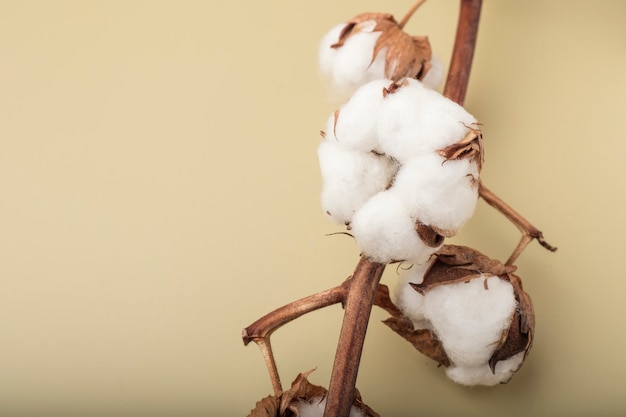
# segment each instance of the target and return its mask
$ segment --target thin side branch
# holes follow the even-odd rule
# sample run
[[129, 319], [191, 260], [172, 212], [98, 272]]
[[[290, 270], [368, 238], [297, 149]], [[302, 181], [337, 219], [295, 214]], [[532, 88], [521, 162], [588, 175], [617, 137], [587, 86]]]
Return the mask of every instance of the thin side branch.
[[417, 10], [426, 0], [417, 0], [413, 5], [406, 13], [399, 23], [400, 24], [398, 24], [400, 28], [404, 28], [404, 27], [408, 22]]
[[249, 326], [243, 329], [242, 336], [244, 345], [248, 345], [252, 340], [258, 345], [264, 358], [275, 395], [278, 396], [282, 393], [282, 387], [277, 367], [271, 346], [270, 336], [275, 330], [305, 314], [325, 307], [345, 301], [348, 291], [350, 281], [346, 281], [341, 285], [333, 288], [301, 299], [288, 304], [273, 311], [260, 318]]
[[488, 204], [496, 209], [515, 225], [521, 231], [522, 235], [521, 239], [517, 246], [504, 265], [513, 265], [516, 260], [528, 244], [535, 239], [545, 248], [553, 252], [558, 249], [551, 245], [544, 240], [542, 232], [538, 229], [506, 203], [487, 188], [480, 181], [479, 186], [479, 194]]

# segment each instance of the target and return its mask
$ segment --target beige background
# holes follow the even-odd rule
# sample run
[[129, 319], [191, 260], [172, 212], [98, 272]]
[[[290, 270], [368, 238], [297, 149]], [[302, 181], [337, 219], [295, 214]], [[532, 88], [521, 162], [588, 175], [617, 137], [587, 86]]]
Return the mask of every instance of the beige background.
[[[0, 416], [244, 416], [271, 388], [258, 348], [241, 344], [240, 329], [275, 307], [338, 284], [351, 273], [359, 253], [349, 237], [324, 235], [339, 230], [321, 214], [316, 149], [319, 131], [332, 107], [326, 100], [316, 73], [316, 43], [329, 27], [362, 11], [388, 11], [400, 17], [412, 1], [318, 1], [280, 0], [266, 2], [186, 1], [0, 1]], [[518, 271], [535, 302], [537, 317], [536, 342], [526, 364], [507, 386], [469, 389], [451, 383], [441, 370], [378, 322], [386, 316], [376, 310], [369, 330], [358, 385], [366, 401], [383, 416], [558, 416], [617, 415], [626, 412], [626, 361], [624, 260], [626, 147], [626, 1], [485, 1], [466, 107], [484, 123], [486, 149], [485, 184], [534, 222], [560, 250], [552, 255], [533, 243], [521, 257]], [[287, 384], [297, 373], [317, 366], [312, 381], [327, 386], [341, 317], [339, 306], [312, 314], [278, 331], [273, 338], [283, 380]], [[475, 217], [452, 243], [469, 244], [496, 258], [505, 259], [518, 240], [518, 231], [482, 202]], [[455, 31], [458, 3], [450, 0], [430, 0], [406, 28], [414, 34], [428, 34], [437, 56], [447, 63]], [[396, 271], [390, 266], [383, 281], [393, 286]]]

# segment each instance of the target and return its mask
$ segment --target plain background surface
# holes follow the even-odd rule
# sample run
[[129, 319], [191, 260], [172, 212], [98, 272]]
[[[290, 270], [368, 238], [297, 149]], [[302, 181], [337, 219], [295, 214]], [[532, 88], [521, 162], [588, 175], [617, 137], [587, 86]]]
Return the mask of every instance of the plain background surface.
[[[358, 252], [350, 237], [324, 235], [341, 230], [324, 217], [319, 204], [320, 181], [316, 152], [318, 133], [334, 106], [329, 104], [316, 73], [317, 41], [331, 26], [363, 11], [385, 11], [401, 17], [412, 1], [316, 1], [278, 0], [269, 2], [183, 1], [0, 1], [0, 416], [244, 416], [271, 388], [261, 356], [254, 344], [244, 348], [239, 335], [244, 327], [275, 307], [341, 283], [357, 264]], [[540, 228], [559, 251], [554, 255], [532, 243], [518, 262], [518, 272], [535, 303], [537, 322], [535, 345], [525, 365], [509, 384], [490, 388], [465, 388], [448, 381], [441, 369], [379, 323], [386, 315], [375, 309], [368, 333], [358, 384], [365, 401], [383, 416], [612, 416], [625, 413], [626, 360], [624, 263], [626, 146], [626, 1], [485, 1], [466, 106], [484, 125], [486, 155], [483, 182]], [[307, 316], [279, 330], [272, 339], [285, 385], [299, 372], [318, 367], [310, 380], [327, 386], [341, 319], [341, 308], [335, 306]], [[496, 258], [505, 259], [520, 238], [516, 229], [481, 201], [474, 218], [451, 243], [468, 244]], [[458, 9], [457, 1], [429, 0], [406, 28], [411, 33], [429, 36], [436, 55], [447, 64], [454, 36]], [[393, 287], [396, 271], [390, 266], [382, 281]]]

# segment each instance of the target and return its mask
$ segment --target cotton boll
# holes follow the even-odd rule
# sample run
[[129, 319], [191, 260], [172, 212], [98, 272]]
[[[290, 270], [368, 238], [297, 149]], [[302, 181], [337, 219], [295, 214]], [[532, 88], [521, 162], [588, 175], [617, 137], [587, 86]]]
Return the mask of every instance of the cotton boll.
[[419, 81], [408, 79], [404, 85], [386, 96], [378, 126], [378, 133], [381, 151], [403, 163], [415, 157], [440, 150], [463, 139], [469, 130], [467, 126], [477, 123], [476, 119], [462, 107], [439, 93], [423, 86]]
[[435, 90], [440, 86], [443, 80], [445, 70], [443, 62], [437, 58], [433, 56], [430, 61], [431, 67], [424, 76], [421, 80], [422, 84], [426, 87]]
[[511, 283], [496, 276], [484, 275], [466, 282], [436, 286], [425, 294], [424, 303], [424, 316], [431, 324], [452, 363], [457, 367], [470, 368], [487, 366], [488, 362], [501, 340], [503, 335], [508, 329], [517, 304]]
[[318, 154], [323, 183], [322, 196], [322, 207], [335, 223], [344, 224], [350, 223], [354, 214], [370, 197], [386, 188], [391, 181], [397, 169], [394, 162], [383, 156], [369, 152], [355, 151], [347, 148], [328, 137], [318, 146]]
[[478, 197], [478, 188], [476, 182], [479, 177], [477, 164], [468, 160], [446, 160], [435, 152], [410, 159], [399, 170], [395, 178], [391, 191], [403, 200], [412, 217], [427, 225], [437, 228], [440, 232], [448, 237], [454, 235], [459, 228], [470, 219], [474, 212]]
[[346, 146], [365, 151], [377, 150], [379, 148], [377, 132], [378, 120], [384, 100], [383, 90], [391, 84], [390, 80], [380, 79], [368, 83], [360, 87], [354, 94], [347, 103], [342, 106], [337, 113], [330, 118], [327, 124], [327, 132], [332, 129], [337, 141], [338, 141]]
[[334, 27], [323, 37], [319, 49], [319, 64], [321, 76], [327, 80], [334, 99], [343, 100], [351, 96], [358, 87], [374, 79], [384, 78], [385, 68], [385, 51], [379, 51], [376, 57], [373, 57], [374, 46], [382, 32], [373, 32], [377, 22], [372, 19], [356, 24], [350, 35], [339, 49], [331, 47], [339, 40], [342, 30], [346, 27], [345, 23]]
[[[297, 408], [299, 412], [299, 417], [323, 417], [324, 412], [326, 404], [326, 397], [315, 397], [308, 402], [304, 401], [300, 401], [297, 405]], [[364, 415], [359, 409], [354, 406], [351, 406], [349, 417], [364, 417]]]
[[487, 364], [481, 366], [473, 367], [449, 366], [446, 370], [446, 375], [452, 380], [460, 384], [469, 386], [480, 385], [491, 386], [508, 382], [516, 371], [520, 368], [524, 360], [525, 354], [523, 351], [510, 358], [497, 363], [495, 369], [495, 373], [493, 373]]
[[386, 263], [402, 260], [415, 263], [424, 263], [437, 248], [432, 248], [425, 245], [414, 230], [414, 223], [404, 203], [393, 193], [384, 190], [370, 199], [357, 211], [352, 220], [351, 225], [352, 232], [361, 251], [375, 262]]

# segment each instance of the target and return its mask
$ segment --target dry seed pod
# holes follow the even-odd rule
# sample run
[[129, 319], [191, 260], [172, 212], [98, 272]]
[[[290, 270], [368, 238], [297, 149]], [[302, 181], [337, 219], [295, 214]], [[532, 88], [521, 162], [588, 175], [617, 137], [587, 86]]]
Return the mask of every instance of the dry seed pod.
[[[330, 82], [331, 88], [341, 98], [349, 97], [359, 86], [376, 79], [389, 79], [393, 81], [399, 81], [405, 78], [412, 78], [422, 80], [431, 88], [436, 88], [441, 81], [443, 70], [438, 61], [433, 61], [430, 45], [427, 36], [412, 36], [403, 31], [402, 27], [390, 13], [363, 13], [342, 24], [336, 26], [325, 35], [320, 45], [319, 54], [320, 73]], [[435, 62], [433, 73], [426, 77]]]
[[391, 319], [387, 324], [395, 331], [411, 342], [417, 349], [446, 367], [446, 373], [453, 381], [466, 385], [493, 385], [507, 382], [522, 364], [532, 344], [534, 327], [534, 311], [529, 295], [523, 290], [520, 278], [513, 274], [515, 267], [506, 266], [483, 255], [478, 251], [464, 246], [444, 245], [427, 265], [415, 267], [404, 274], [396, 292], [397, 304], [406, 317]]
[[[290, 389], [283, 391], [281, 395], [277, 396], [270, 396], [266, 397], [257, 403], [255, 407], [247, 417], [322, 417], [325, 409], [327, 390], [323, 387], [310, 383], [307, 378], [313, 371], [313, 370], [299, 374], [293, 382]], [[356, 397], [350, 411], [349, 417], [381, 417], [363, 402], [357, 389]]]

